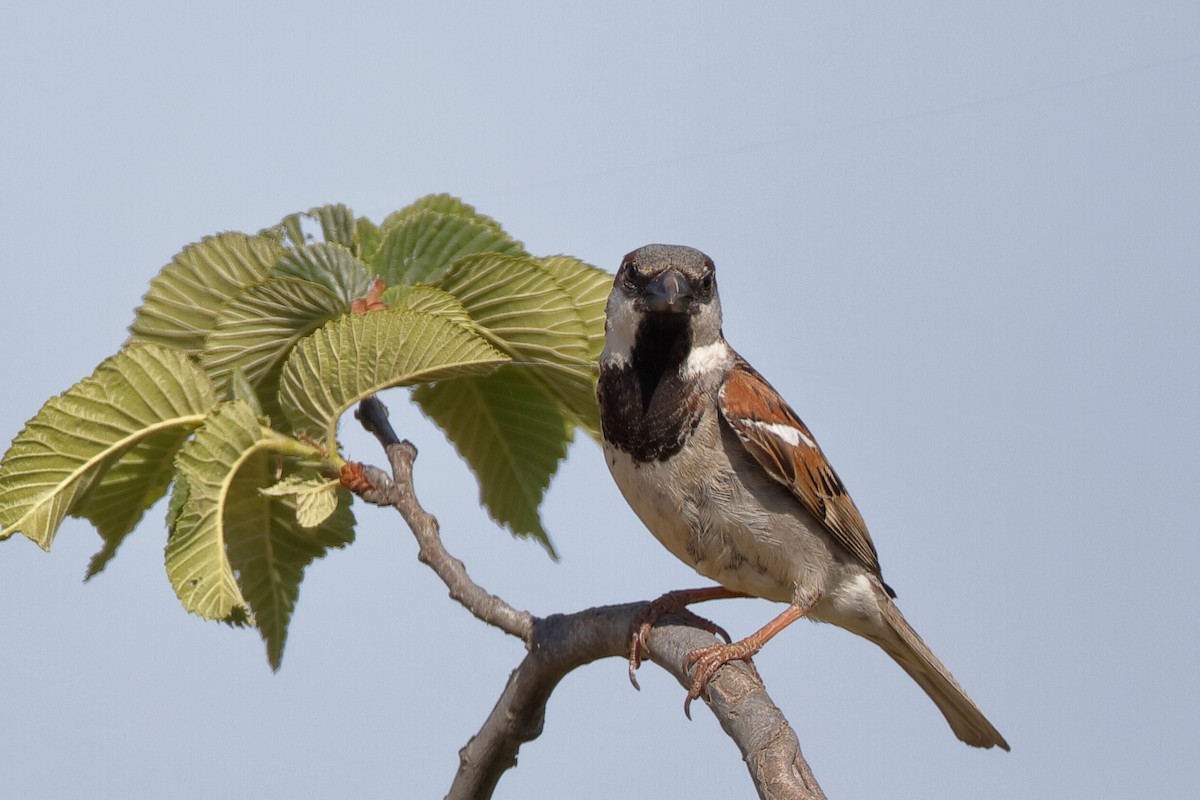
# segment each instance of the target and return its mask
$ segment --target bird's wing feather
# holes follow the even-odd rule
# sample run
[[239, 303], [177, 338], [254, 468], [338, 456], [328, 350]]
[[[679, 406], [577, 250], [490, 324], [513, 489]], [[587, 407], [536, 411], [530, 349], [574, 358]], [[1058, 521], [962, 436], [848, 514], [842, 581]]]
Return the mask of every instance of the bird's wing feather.
[[842, 482], [829, 463], [809, 430], [771, 385], [743, 359], [738, 357], [718, 396], [722, 415], [746, 449], [772, 477], [787, 487], [819, 521], [823, 522], [835, 540], [875, 574], [879, 575], [878, 557], [864, 521]]

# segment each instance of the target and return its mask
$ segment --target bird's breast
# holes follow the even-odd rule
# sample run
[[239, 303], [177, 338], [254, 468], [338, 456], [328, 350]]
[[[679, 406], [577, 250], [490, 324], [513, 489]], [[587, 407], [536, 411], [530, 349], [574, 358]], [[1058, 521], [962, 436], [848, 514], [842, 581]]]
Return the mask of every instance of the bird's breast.
[[794, 501], [775, 484], [748, 485], [722, 446], [719, 424], [715, 417], [702, 415], [685, 444], [666, 460], [641, 460], [610, 440], [605, 442], [605, 459], [622, 494], [643, 523], [670, 552], [702, 574], [737, 592], [783, 602], [791, 601], [798, 585], [811, 583], [816, 577], [820, 562], [810, 562], [805, 553], [822, 543], [807, 529]]

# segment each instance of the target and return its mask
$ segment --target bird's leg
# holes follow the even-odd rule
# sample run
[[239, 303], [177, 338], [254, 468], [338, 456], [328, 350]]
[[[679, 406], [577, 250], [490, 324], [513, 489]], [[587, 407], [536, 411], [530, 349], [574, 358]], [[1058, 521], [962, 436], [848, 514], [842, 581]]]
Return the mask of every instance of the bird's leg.
[[793, 622], [803, 617], [811, 606], [794, 603], [760, 629], [749, 636], [735, 643], [718, 644], [692, 651], [684, 660], [683, 667], [685, 672], [694, 665], [695, 670], [684, 708], [686, 716], [690, 719], [690, 702], [700, 696], [710, 679], [720, 667], [729, 662], [740, 659], [747, 663], [758, 679], [757, 673], [750, 659], [773, 637]]
[[671, 591], [644, 606], [634, 617], [630, 626], [629, 677], [633, 686], [640, 690], [636, 675], [644, 654], [648, 653], [648, 637], [652, 628], [661, 617], [672, 614], [682, 615], [692, 625], [724, 638], [727, 643], [731, 641], [731, 636], [720, 626], [687, 610], [688, 605], [709, 600], [746, 597], [747, 595], [729, 590], [721, 586]]

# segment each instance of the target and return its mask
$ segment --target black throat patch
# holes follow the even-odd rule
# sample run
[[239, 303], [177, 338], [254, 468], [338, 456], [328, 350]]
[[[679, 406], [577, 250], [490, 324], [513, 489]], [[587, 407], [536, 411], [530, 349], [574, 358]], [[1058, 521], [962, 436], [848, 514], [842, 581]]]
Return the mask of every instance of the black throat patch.
[[681, 368], [690, 351], [690, 334], [687, 316], [673, 314], [650, 314], [643, 319], [636, 334], [629, 363], [621, 366], [601, 364], [598, 391], [603, 434], [607, 440], [639, 462], [665, 460], [680, 450], [701, 418], [699, 398], [691, 396], [681, 377]]

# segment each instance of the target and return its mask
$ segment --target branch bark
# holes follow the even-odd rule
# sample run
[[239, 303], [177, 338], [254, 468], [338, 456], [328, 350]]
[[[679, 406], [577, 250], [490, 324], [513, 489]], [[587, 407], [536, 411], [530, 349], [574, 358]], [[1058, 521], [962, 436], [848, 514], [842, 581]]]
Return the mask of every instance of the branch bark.
[[[645, 602], [608, 606], [539, 618], [486, 591], [471, 579], [462, 561], [451, 555], [441, 542], [437, 520], [422, 508], [413, 490], [412, 472], [417, 450], [410, 442], [400, 440], [387, 419], [387, 409], [376, 397], [361, 402], [355, 416], [386, 450], [392, 474], [370, 466], [348, 465], [342, 480], [368, 502], [397, 509], [419, 543], [419, 560], [431, 567], [449, 588], [450, 596], [479, 619], [524, 641], [528, 651], [477, 734], [460, 751], [460, 764], [447, 798], [451, 800], [471, 800], [490, 797], [503, 773], [515, 765], [520, 746], [543, 733], [546, 703], [561, 679], [572, 670], [604, 657], [627, 657], [632, 622]], [[759, 796], [765, 800], [824, 800], [824, 796], [801, 752], [795, 733], [762, 686], [741, 663], [728, 663], [710, 680], [704, 700], [741, 752]], [[654, 627], [648, 640], [649, 659], [668, 671], [686, 688], [690, 682], [681, 667], [685, 656], [693, 650], [717, 642], [713, 634], [688, 625], [682, 618], [665, 617]]]

